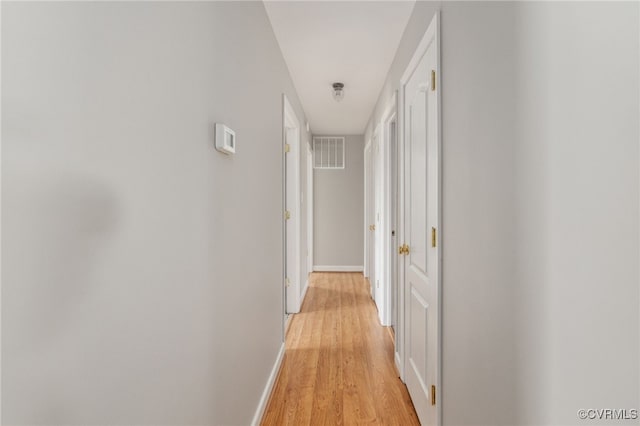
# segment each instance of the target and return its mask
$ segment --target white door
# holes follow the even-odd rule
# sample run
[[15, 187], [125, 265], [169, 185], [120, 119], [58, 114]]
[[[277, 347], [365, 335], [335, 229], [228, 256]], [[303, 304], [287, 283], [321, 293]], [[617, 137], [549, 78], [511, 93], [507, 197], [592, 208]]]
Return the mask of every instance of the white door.
[[286, 184], [285, 193], [285, 248], [286, 252], [285, 261], [285, 271], [286, 313], [294, 313], [298, 312], [297, 299], [297, 281], [295, 264], [296, 258], [296, 243], [295, 239], [296, 235], [295, 223], [296, 219], [293, 216], [296, 210], [294, 202], [295, 198], [294, 171], [295, 163], [294, 165], [295, 158], [293, 153], [295, 138], [295, 129], [287, 128], [285, 131], [285, 141], [287, 148], [285, 152], [285, 180]]
[[375, 242], [374, 219], [374, 209], [375, 201], [373, 160], [373, 141], [365, 147], [365, 205], [366, 245], [365, 252], [367, 269], [366, 267], [366, 273], [369, 279], [371, 287], [371, 296], [375, 297], [375, 264]]
[[397, 266], [396, 247], [398, 246], [397, 241], [397, 192], [398, 188], [397, 183], [397, 158], [396, 123], [395, 119], [388, 123], [389, 161], [388, 159], [389, 169], [389, 189], [388, 193], [389, 211], [389, 219], [390, 231], [389, 258], [390, 272], [388, 275], [390, 279], [389, 285], [390, 289], [389, 293], [391, 300], [389, 306], [391, 307], [390, 318], [390, 325], [396, 333], [397, 331], [398, 321], [397, 317], [398, 311], [398, 303]]
[[313, 211], [314, 207], [313, 198], [314, 188], [313, 179], [314, 175], [313, 160], [313, 154], [310, 143], [307, 143], [307, 221], [307, 274], [311, 273], [313, 270], [313, 230], [314, 226], [313, 221]]
[[369, 220], [369, 170], [370, 144], [366, 143], [364, 151], [364, 197], [365, 195], [364, 204], [364, 271], [364, 275], [367, 279], [369, 277], [371, 268], [369, 256], [370, 249]]
[[372, 162], [373, 178], [373, 224], [375, 248], [374, 256], [375, 274], [375, 279], [372, 283], [374, 290], [374, 299], [379, 312], [383, 312], [385, 302], [381, 280], [383, 280], [385, 275], [384, 268], [384, 251], [383, 227], [381, 222], [383, 206], [383, 179], [382, 148], [380, 138], [378, 133], [373, 140]]
[[439, 246], [437, 239], [437, 231], [439, 223], [439, 148], [437, 88], [434, 84], [437, 67], [436, 29], [433, 21], [426, 34], [433, 33], [431, 41], [404, 83], [404, 204], [403, 208], [404, 240], [409, 249], [399, 259], [404, 270], [405, 334], [405, 381], [422, 425], [437, 425], [439, 420], [438, 408], [440, 404], [437, 390], [439, 374]]
[[302, 288], [300, 271], [301, 267], [300, 230], [301, 221], [299, 216], [300, 210], [300, 156], [299, 152], [300, 142], [300, 129], [299, 122], [292, 107], [287, 98], [283, 95], [283, 113], [284, 153], [284, 210], [283, 214], [284, 226], [284, 277], [285, 319], [287, 314], [299, 312], [301, 301], [301, 292]]

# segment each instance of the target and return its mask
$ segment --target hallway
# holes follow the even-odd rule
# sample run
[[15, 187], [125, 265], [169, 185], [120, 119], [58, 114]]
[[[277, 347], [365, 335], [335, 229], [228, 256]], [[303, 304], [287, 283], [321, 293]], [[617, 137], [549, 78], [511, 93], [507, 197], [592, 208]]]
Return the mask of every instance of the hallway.
[[640, 425], [640, 1], [249, 0], [245, 1], [0, 1], [0, 425], [118, 425], [211, 426], [312, 425], [538, 426]]
[[286, 338], [286, 351], [284, 360], [262, 421], [262, 425], [307, 424], [359, 424], [406, 425], [419, 424], [417, 417], [405, 386], [398, 377], [393, 361], [393, 343], [387, 330], [380, 326], [374, 303], [368, 293], [369, 285], [361, 273], [314, 273], [311, 277], [309, 288], [300, 313], [293, 316]]

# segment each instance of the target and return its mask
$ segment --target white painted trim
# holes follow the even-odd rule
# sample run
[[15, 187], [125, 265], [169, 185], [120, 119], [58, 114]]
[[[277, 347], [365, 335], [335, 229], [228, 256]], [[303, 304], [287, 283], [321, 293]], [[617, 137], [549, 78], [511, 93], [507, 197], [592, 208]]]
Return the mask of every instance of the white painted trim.
[[[0, 279], [0, 318], [3, 318], [2, 313], [2, 282], [1, 278]], [[2, 222], [1, 218], [2, 214], [1, 212], [3, 211], [1, 207], [2, 203], [2, 197], [0, 197], [0, 237], [2, 234]], [[0, 423], [2, 423], [2, 413], [3, 409], [2, 404], [2, 398], [0, 398]], [[2, 352], [0, 349], [0, 378], [2, 377]], [[0, 247], [0, 277], [2, 276], [2, 267], [1, 244]], [[2, 71], [2, 67], [1, 65], [2, 61], [0, 57], [0, 81], [2, 81], [1, 77]], [[0, 327], [0, 346], [1, 348], [2, 336], [2, 327]], [[2, 22], [2, 8], [0, 5], [0, 22]], [[2, 120], [0, 120], [0, 136], [2, 133]], [[2, 382], [0, 379], [0, 395], [2, 394]], [[2, 148], [2, 143], [0, 140], [0, 158], [1, 156]], [[0, 103], [0, 117], [2, 117], [1, 110], [2, 112], [2, 103]], [[2, 37], [0, 34], [0, 46]], [[2, 164], [1, 160], [0, 164]], [[1, 237], [0, 241], [2, 241]]]
[[252, 421], [251, 426], [258, 426], [260, 423], [264, 414], [269, 398], [278, 375], [285, 353], [285, 344], [282, 343], [276, 359], [262, 394]]
[[[313, 155], [313, 151], [310, 143], [308, 140], [306, 145], [307, 177], [307, 248], [308, 252], [307, 257], [307, 275], [312, 272], [313, 268], [314, 250], [314, 178]], [[303, 297], [300, 301], [304, 301]]]
[[391, 290], [392, 272], [392, 257], [396, 252], [391, 235], [391, 203], [392, 189], [390, 185], [391, 181], [391, 162], [390, 164], [391, 151], [389, 129], [390, 123], [396, 120], [396, 137], [397, 135], [397, 95], [395, 91], [386, 106], [379, 125], [381, 136], [380, 143], [381, 147], [382, 197], [381, 226], [382, 234], [380, 251], [382, 252], [380, 258], [382, 266], [381, 268], [382, 274], [380, 281], [381, 290], [383, 301], [379, 306], [379, 313], [381, 324], [385, 326], [390, 326], [392, 322], [391, 316], [392, 308], [392, 294]]
[[389, 102], [388, 102], [382, 115], [381, 122], [383, 123], [387, 121], [395, 114], [396, 114], [397, 106], [397, 91], [394, 91], [393, 95]]
[[336, 265], [314, 265], [313, 270], [317, 272], [363, 272], [364, 269], [362, 265], [353, 266], [349, 265], [350, 266]]
[[292, 321], [293, 315], [294, 314], [287, 314], [286, 318], [285, 331], [285, 339], [286, 341], [286, 336], [290, 327]]
[[[281, 231], [282, 247], [281, 283], [282, 295], [282, 342], [285, 341], [288, 319], [287, 308], [287, 291], [285, 283], [287, 273], [286, 264], [287, 253], [286, 228], [286, 223], [283, 223]], [[289, 103], [284, 92], [282, 98], [282, 115], [281, 156], [281, 174], [282, 178], [281, 187], [282, 192], [281, 205], [281, 212], [286, 211], [286, 191], [287, 187], [286, 182], [286, 159], [285, 152], [286, 136], [285, 117], [286, 105]]]
[[[397, 126], [398, 148], [397, 152], [398, 160], [398, 212], [397, 237], [399, 244], [403, 244], [406, 239], [404, 230], [405, 226], [405, 211], [404, 207], [405, 201], [405, 171], [404, 162], [405, 158], [404, 99], [405, 83], [401, 83], [398, 93], [398, 117]], [[402, 262], [398, 261], [398, 279], [399, 293], [401, 297], [398, 304], [398, 321], [396, 335], [396, 352], [399, 356], [399, 364], [398, 368], [401, 380], [405, 382], [404, 368], [405, 354], [404, 330], [405, 286], [405, 278], [404, 269]]]
[[373, 162], [373, 173], [372, 177], [373, 193], [373, 222], [375, 226], [374, 237], [374, 280], [371, 280], [372, 292], [377, 309], [380, 322], [384, 327], [390, 325], [385, 322], [386, 313], [385, 306], [384, 290], [386, 283], [386, 266], [384, 260], [384, 254], [386, 246], [386, 230], [384, 218], [385, 203], [384, 196], [384, 149], [383, 130], [382, 123], [378, 122], [373, 133]]
[[[299, 312], [301, 303], [300, 295], [301, 291], [301, 276], [300, 272], [301, 258], [301, 240], [300, 199], [300, 123], [294, 110], [286, 95], [283, 95], [283, 145], [288, 142], [290, 146], [290, 153], [286, 154], [283, 147], [283, 156], [291, 155], [293, 168], [293, 191], [292, 189], [293, 199], [289, 204], [289, 208], [291, 215], [290, 221], [293, 221], [294, 237], [294, 255], [290, 284], [289, 298], [287, 298], [287, 293], [285, 287], [285, 305], [287, 313], [295, 313]], [[287, 255], [285, 247], [284, 260], [285, 263], [283, 281], [283, 287], [287, 274], [287, 267], [286, 263]], [[287, 133], [293, 130], [294, 136], [293, 141], [287, 141]], [[284, 190], [286, 200], [286, 178]], [[283, 209], [283, 219], [284, 217], [284, 210], [288, 207], [285, 205]], [[286, 157], [283, 157], [283, 162], [286, 162]], [[283, 226], [286, 228], [286, 221]]]
[[300, 298], [301, 302], [301, 307], [303, 303], [306, 296], [307, 291], [309, 286], [309, 280], [307, 280], [303, 288], [302, 293]]
[[369, 254], [370, 237], [369, 230], [370, 220], [369, 214], [370, 192], [370, 183], [369, 176], [370, 170], [371, 139], [369, 139], [366, 144], [363, 151], [364, 159], [364, 204], [364, 265], [363, 272], [365, 277], [369, 278], [371, 274], [371, 268]]
[[396, 367], [401, 378], [404, 377], [403, 365], [402, 363], [400, 354], [398, 352], [394, 352], [394, 359]]
[[365, 162], [364, 166], [365, 172], [365, 221], [364, 225], [365, 239], [365, 264], [364, 272], [369, 281], [370, 286], [369, 288], [371, 297], [375, 303], [376, 297], [376, 282], [378, 275], [377, 244], [378, 246], [377, 231], [371, 231], [368, 226], [376, 224], [376, 183], [375, 179], [376, 163], [376, 149], [380, 148], [377, 140], [378, 134], [377, 126], [372, 133], [365, 147]]
[[438, 326], [437, 347], [436, 352], [438, 357], [436, 382], [439, 400], [437, 407], [437, 425], [442, 425], [443, 394], [442, 389], [443, 335], [443, 319], [442, 315], [443, 311], [443, 290], [442, 286], [443, 256], [443, 237], [444, 233], [442, 228], [443, 194], [442, 176], [443, 164], [442, 156], [443, 152], [442, 143], [442, 87], [441, 70], [440, 17], [439, 12], [436, 12], [429, 27], [433, 27], [434, 35], [433, 35], [436, 52], [435, 56], [436, 86], [437, 120], [437, 143], [438, 153], [437, 157], [438, 177], [437, 187], [438, 195], [438, 204], [436, 226], [437, 230], [438, 270], [436, 283], [438, 290]]

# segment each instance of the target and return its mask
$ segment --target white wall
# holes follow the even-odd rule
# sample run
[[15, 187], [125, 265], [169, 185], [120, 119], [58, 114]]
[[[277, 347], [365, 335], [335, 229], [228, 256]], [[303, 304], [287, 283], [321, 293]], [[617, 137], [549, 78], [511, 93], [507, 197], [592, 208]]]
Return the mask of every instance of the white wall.
[[362, 268], [363, 264], [364, 218], [364, 140], [362, 135], [350, 135], [345, 137], [345, 169], [314, 169], [314, 265], [321, 266], [356, 266]]
[[[517, 276], [517, 326], [519, 410], [522, 424], [577, 424], [576, 411], [581, 408], [638, 408], [640, 404], [639, 377], [639, 231], [639, 67], [639, 3], [596, 3], [524, 4], [517, 9], [515, 32], [518, 48], [516, 56], [517, 72], [516, 222]], [[635, 422], [610, 422], [616, 424], [639, 424]]]
[[[512, 60], [516, 48], [511, 36], [514, 24], [513, 7], [506, 3], [444, 4], [442, 13], [443, 179], [443, 408], [446, 425], [490, 424], [495, 425], [512, 425], [517, 423], [515, 365], [515, 340], [517, 332], [513, 319], [517, 308], [514, 302], [515, 257], [513, 236], [515, 219], [513, 174], [515, 170], [514, 157], [514, 67]], [[466, 404], [469, 410], [456, 410], [457, 404]]]
[[578, 408], [634, 408], [639, 401], [638, 378], [638, 221], [638, 4], [581, 3], [417, 2], [366, 133], [370, 135], [435, 11], [441, 9], [442, 37], [443, 153], [443, 420], [445, 425], [578, 424]]
[[[302, 124], [305, 119], [261, 2], [121, 3], [2, 3], [2, 403], [4, 424], [230, 424], [245, 425], [250, 422], [282, 341], [282, 92], [292, 101]], [[209, 126], [222, 121], [237, 131], [237, 155], [225, 156], [214, 150]]]

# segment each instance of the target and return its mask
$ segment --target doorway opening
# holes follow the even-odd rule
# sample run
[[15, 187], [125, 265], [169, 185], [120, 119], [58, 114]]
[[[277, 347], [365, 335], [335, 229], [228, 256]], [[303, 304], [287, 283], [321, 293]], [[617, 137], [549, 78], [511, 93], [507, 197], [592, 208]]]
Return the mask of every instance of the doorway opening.
[[385, 231], [384, 245], [381, 256], [384, 262], [385, 277], [384, 282], [383, 303], [384, 307], [383, 312], [382, 324], [392, 328], [394, 339], [397, 331], [398, 317], [397, 319], [398, 306], [397, 247], [397, 210], [398, 206], [397, 197], [398, 192], [397, 119], [397, 96], [394, 94], [386, 109], [382, 119], [383, 151], [382, 150], [383, 178], [382, 186], [383, 196], [383, 227]]
[[399, 298], [397, 281], [397, 196], [398, 192], [397, 137], [397, 96], [394, 94], [373, 134], [371, 141], [365, 149], [365, 186], [366, 206], [365, 219], [367, 224], [365, 244], [365, 256], [368, 261], [366, 270], [370, 279], [372, 295], [376, 305], [380, 322], [384, 326], [389, 326], [395, 339], [398, 321], [398, 302]]

